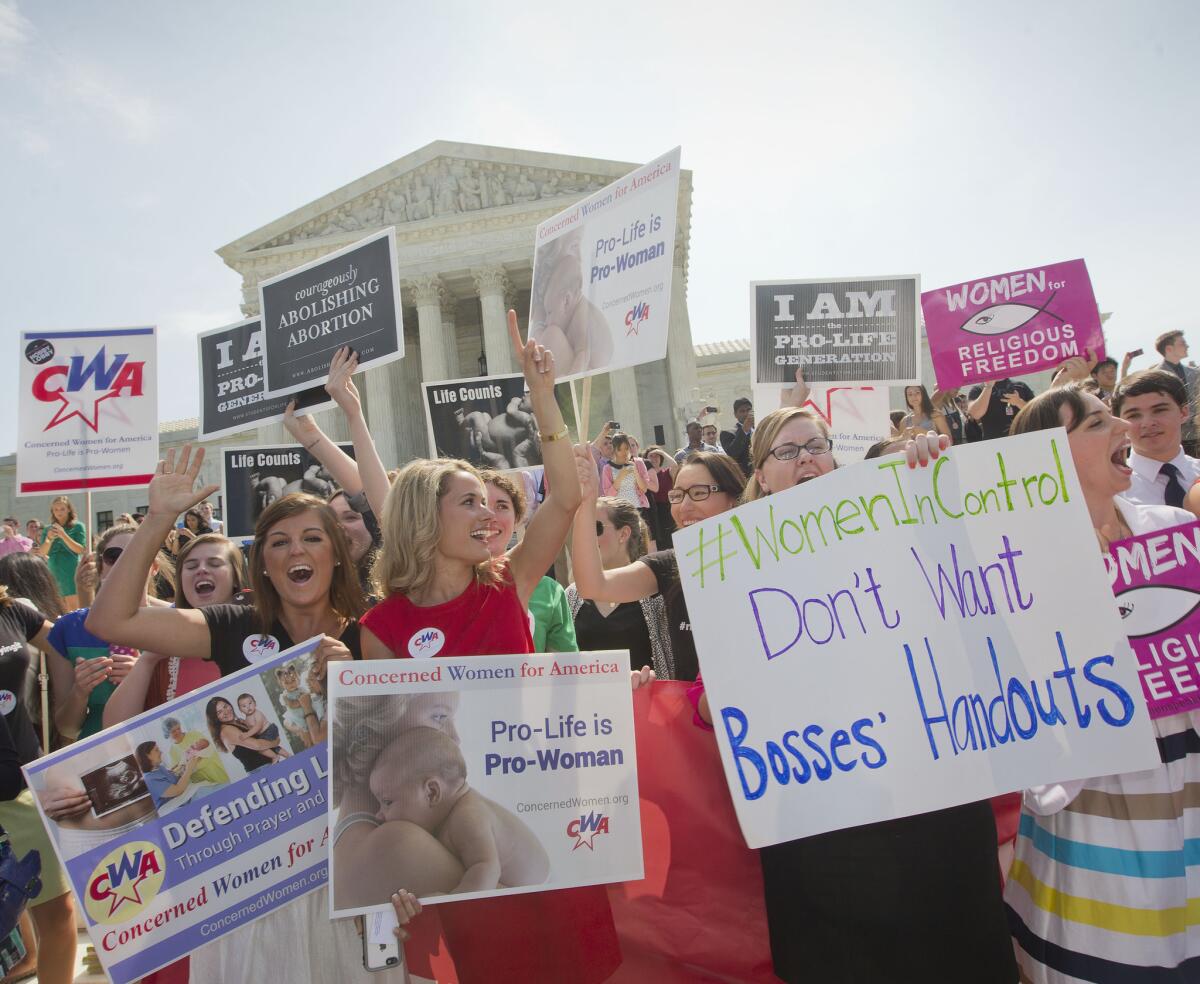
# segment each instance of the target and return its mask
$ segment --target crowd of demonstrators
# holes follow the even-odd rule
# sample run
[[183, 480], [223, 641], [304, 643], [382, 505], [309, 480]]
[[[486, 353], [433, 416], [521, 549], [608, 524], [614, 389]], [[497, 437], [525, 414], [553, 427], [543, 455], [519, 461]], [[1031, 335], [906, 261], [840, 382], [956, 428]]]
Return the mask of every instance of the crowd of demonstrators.
[[671, 513], [670, 495], [679, 466], [671, 455], [662, 446], [652, 446], [646, 451], [645, 458], [649, 467], [655, 474], [657, 485], [652, 494], [651, 506], [647, 520], [651, 539], [657, 549], [666, 549], [672, 546], [672, 536], [675, 526]]
[[[688, 443], [674, 454], [675, 461], [679, 464], [683, 464], [686, 458], [693, 453], [700, 451], [715, 453], [724, 453], [722, 449], [716, 445], [705, 442], [703, 438], [704, 427], [699, 419], [693, 419], [686, 423], [686, 431]], [[716, 408], [705, 408], [714, 412]]]
[[732, 431], [721, 431], [719, 435], [720, 444], [725, 453], [735, 460], [747, 476], [750, 471], [750, 442], [755, 426], [754, 408], [751, 400], [745, 397], [734, 399], [733, 408], [735, 425]]
[[[596, 601], [582, 597], [575, 583], [567, 587], [566, 595], [574, 627], [575, 638], [583, 651], [629, 650], [631, 669], [652, 668], [658, 679], [673, 680], [676, 674], [664, 598], [659, 594], [627, 602]], [[638, 510], [625, 501], [613, 498], [601, 498], [596, 503], [595, 536], [601, 564], [606, 571], [629, 566], [647, 554], [649, 535], [644, 521]]]

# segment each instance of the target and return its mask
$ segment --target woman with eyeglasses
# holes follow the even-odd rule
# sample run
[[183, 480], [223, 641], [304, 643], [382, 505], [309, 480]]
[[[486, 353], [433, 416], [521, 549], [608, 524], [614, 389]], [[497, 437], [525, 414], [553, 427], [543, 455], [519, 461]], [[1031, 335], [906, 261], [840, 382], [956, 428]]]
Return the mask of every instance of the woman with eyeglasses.
[[[48, 660], [52, 689], [55, 696], [54, 721], [60, 733], [69, 738], [85, 738], [103, 729], [103, 709], [117, 686], [134, 667], [137, 657], [136, 650], [112, 642], [93, 632], [86, 623], [92, 609], [85, 608], [66, 614], [56, 622], [48, 637], [54, 652]], [[96, 550], [99, 584], [104, 584], [140, 527], [123, 525], [110, 527], [100, 538]], [[152, 605], [150, 589], [159, 567], [158, 552], [156, 548], [147, 576], [141, 578], [135, 597], [138, 608], [146, 608]]]
[[[919, 979], [933, 981], [968, 980], [975, 984], [1010, 984], [1018, 978], [1002, 902], [994, 817], [989, 802], [983, 801], [940, 811], [842, 830], [762, 848], [760, 854], [774, 971], [784, 981], [860, 982]], [[825, 422], [809, 411], [791, 407], [769, 413], [757, 426], [751, 444], [752, 475], [743, 500], [752, 501], [818, 479], [838, 468]], [[925, 466], [949, 445], [949, 438], [932, 431], [905, 442], [908, 467]], [[700, 699], [699, 715], [711, 724], [706, 700]]]
[[[599, 603], [617, 604], [639, 601], [661, 593], [665, 603], [676, 679], [695, 680], [699, 670], [696, 649], [673, 548], [652, 553], [632, 563], [605, 569], [596, 533], [597, 513], [597, 478], [590, 454], [576, 450], [576, 464], [583, 495], [582, 505], [576, 515], [571, 543], [578, 596]], [[735, 507], [746, 481], [735, 461], [722, 453], [697, 451], [688, 455], [678, 471], [674, 486], [668, 495], [676, 528], [684, 528]]]
[[[565, 594], [574, 623], [575, 636], [582, 651], [629, 650], [631, 669], [652, 668], [657, 679], [675, 680], [675, 669], [664, 600], [659, 593], [635, 602], [614, 603], [581, 598], [576, 585], [572, 583]], [[626, 501], [613, 498], [602, 498], [597, 501], [595, 531], [603, 569], [611, 570], [629, 565], [646, 555], [648, 550], [648, 531], [638, 509]]]

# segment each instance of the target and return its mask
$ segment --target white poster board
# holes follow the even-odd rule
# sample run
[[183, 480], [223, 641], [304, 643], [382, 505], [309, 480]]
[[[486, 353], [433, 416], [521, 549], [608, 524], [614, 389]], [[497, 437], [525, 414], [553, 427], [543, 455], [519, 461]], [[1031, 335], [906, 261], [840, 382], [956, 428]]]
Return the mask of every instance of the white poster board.
[[675, 533], [675, 549], [729, 787], [747, 843], [754, 848], [822, 832], [939, 809], [1045, 783], [1152, 768], [1160, 761], [1136, 673], [1062, 429], [951, 449], [929, 468], [909, 470], [900, 454], [846, 468]]
[[[421, 901], [448, 902], [642, 879], [643, 861], [628, 651], [536, 655], [387, 660], [343, 664], [330, 673], [330, 824], [352, 817], [357, 830], [337, 837], [331, 856], [331, 915], [336, 918], [386, 908], [395, 886], [412, 883], [399, 858], [383, 879], [349, 866], [363, 864], [361, 839], [371, 838], [369, 858], [387, 857], [388, 820], [406, 821], [428, 831], [462, 864], [463, 878]], [[374, 827], [361, 819], [383, 811], [385, 822]]]
[[[811, 384], [809, 397], [803, 406], [818, 415], [828, 425], [837, 463], [844, 465], [862, 460], [870, 446], [889, 437], [889, 391], [887, 386], [861, 386], [850, 384]], [[760, 420], [773, 410], [779, 408], [784, 387], [777, 384], [759, 384], [751, 386], [756, 419]]]
[[670, 310], [681, 149], [676, 148], [545, 221], [537, 226], [530, 304], [530, 337], [551, 349], [555, 357], [557, 379], [567, 380], [665, 359]]
[[18, 410], [17, 495], [53, 494], [90, 489], [130, 488], [148, 485], [158, 462], [158, 428], [156, 334], [153, 326], [72, 331], [22, 332], [20, 338]]

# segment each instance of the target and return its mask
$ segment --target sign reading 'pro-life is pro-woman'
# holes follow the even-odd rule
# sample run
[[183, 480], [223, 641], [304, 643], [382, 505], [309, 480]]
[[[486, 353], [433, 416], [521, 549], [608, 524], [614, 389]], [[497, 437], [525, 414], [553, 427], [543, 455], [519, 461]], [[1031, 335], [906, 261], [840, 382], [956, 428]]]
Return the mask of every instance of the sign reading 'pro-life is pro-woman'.
[[670, 311], [681, 148], [675, 148], [537, 226], [530, 306], [529, 335], [554, 353], [558, 378], [577, 378], [665, 358]]
[[[1035, 785], [1153, 767], [1159, 758], [1134, 661], [1101, 562], [1085, 563], [1098, 549], [1063, 429], [953, 448], [928, 468], [910, 470], [900, 455], [862, 462], [676, 533], [675, 549], [727, 779], [747, 844], [757, 847], [846, 827], [932, 811]], [[1062, 557], [1080, 558], [1064, 578]]]
[[265, 332], [263, 360], [268, 393], [272, 395], [295, 393], [326, 381], [332, 354], [345, 345], [358, 353], [360, 367], [377, 366], [400, 358], [404, 355], [400, 288], [395, 260], [394, 229], [390, 228], [259, 284], [261, 316]]

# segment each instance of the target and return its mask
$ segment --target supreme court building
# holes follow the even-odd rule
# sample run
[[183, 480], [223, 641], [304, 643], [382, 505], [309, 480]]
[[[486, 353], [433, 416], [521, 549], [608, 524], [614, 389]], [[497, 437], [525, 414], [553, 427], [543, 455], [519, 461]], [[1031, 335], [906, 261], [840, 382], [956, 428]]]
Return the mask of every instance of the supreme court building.
[[[421, 383], [515, 372], [506, 325], [506, 310], [514, 308], [527, 332], [535, 230], [539, 223], [636, 168], [639, 164], [438, 141], [329, 193], [217, 250], [219, 257], [242, 277], [242, 310], [248, 317], [258, 314], [258, 283], [315, 259], [384, 227], [395, 226], [405, 328], [405, 356], [401, 361], [366, 371], [360, 386], [369, 423], [383, 461], [388, 467], [429, 453], [421, 393]], [[697, 399], [697, 369], [686, 303], [686, 288], [692, 176], [681, 172], [667, 359], [594, 378], [588, 426], [591, 438], [604, 420], [615, 419], [648, 446], [660, 427], [664, 443], [675, 448], [685, 443], [684, 416]], [[288, 440], [280, 424], [259, 429], [259, 443], [283, 443]], [[335, 413], [318, 417], [330, 436], [345, 436]]]

